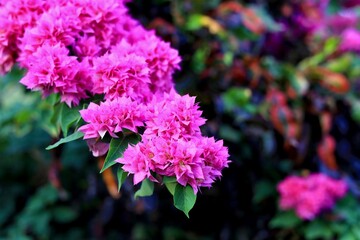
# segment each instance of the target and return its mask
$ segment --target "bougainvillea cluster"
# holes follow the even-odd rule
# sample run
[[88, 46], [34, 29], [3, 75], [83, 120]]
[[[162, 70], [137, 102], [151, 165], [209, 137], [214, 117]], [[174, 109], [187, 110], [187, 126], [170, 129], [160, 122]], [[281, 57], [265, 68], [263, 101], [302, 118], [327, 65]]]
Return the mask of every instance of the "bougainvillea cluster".
[[176, 177], [177, 181], [183, 186], [190, 185], [196, 194], [199, 187], [210, 187], [212, 182], [217, 178], [221, 176], [221, 170], [228, 165], [228, 154], [221, 141], [215, 141], [214, 138], [209, 138], [201, 136], [200, 126], [205, 123], [205, 119], [201, 118], [201, 112], [195, 102], [195, 98], [187, 95], [181, 96], [172, 90], [161, 99], [155, 98], [148, 106], [148, 116], [145, 122], [146, 128], [142, 137], [142, 141], [135, 146], [129, 147], [125, 152], [123, 158], [120, 158], [116, 161], [124, 164], [125, 171], [135, 174], [134, 185], [141, 181], [146, 177], [156, 182], [156, 179], [152, 177], [151, 172], [157, 173], [163, 176]]
[[280, 198], [279, 205], [282, 210], [295, 210], [295, 212], [300, 218], [309, 220], [313, 219], [324, 210], [331, 209], [337, 200], [343, 197], [347, 191], [347, 186], [344, 181], [331, 178], [326, 175], [319, 173], [313, 173], [306, 177], [294, 176], [289, 176], [278, 184], [278, 191], [280, 194]]
[[[85, 99], [90, 99], [90, 104], [80, 112], [82, 118], [86, 123], [77, 130], [82, 132], [94, 156], [101, 156], [106, 154], [109, 148], [109, 143], [106, 137], [115, 138], [125, 129], [142, 135], [142, 141], [138, 144], [129, 146], [122, 157], [117, 160], [129, 174], [134, 174], [134, 185], [147, 178], [153, 181], [157, 181], [154, 175], [176, 177], [177, 182], [183, 186], [190, 185], [196, 194], [199, 187], [209, 187], [221, 174], [222, 169], [228, 166], [228, 152], [222, 141], [202, 136], [200, 127], [205, 123], [194, 97], [179, 95], [175, 90], [172, 76], [175, 70], [180, 69], [180, 58], [177, 51], [157, 36], [154, 31], [147, 30], [128, 14], [125, 0], [112, 0], [104, 2], [96, 0], [42, 1], [19, 0], [2, 3], [0, 13], [2, 37], [0, 41], [0, 73], [4, 74], [10, 70], [15, 63], [26, 70], [26, 74], [20, 82], [30, 89], [42, 92], [44, 97], [54, 93], [60, 95], [62, 101], [70, 107], [79, 105]], [[91, 102], [93, 96], [101, 97], [100, 103]]]

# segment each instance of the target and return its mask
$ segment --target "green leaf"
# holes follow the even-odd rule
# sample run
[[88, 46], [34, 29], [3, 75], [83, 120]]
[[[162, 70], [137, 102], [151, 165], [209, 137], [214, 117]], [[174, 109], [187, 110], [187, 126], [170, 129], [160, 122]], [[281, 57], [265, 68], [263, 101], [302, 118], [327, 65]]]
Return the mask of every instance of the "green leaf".
[[189, 212], [193, 207], [195, 204], [196, 200], [196, 196], [192, 188], [188, 185], [185, 187], [179, 184], [177, 184], [176, 188], [175, 186], [174, 197], [174, 206], [185, 213], [185, 214], [189, 219]]
[[66, 137], [68, 133], [68, 131], [71, 125], [76, 122], [81, 118], [79, 111], [79, 109], [75, 108], [69, 108], [66, 104], [62, 104], [60, 110], [60, 114], [59, 119], [61, 128], [64, 135]]
[[253, 199], [253, 203], [257, 204], [276, 193], [274, 186], [271, 182], [267, 181], [259, 181], [255, 186], [255, 193]]
[[163, 179], [163, 183], [176, 183], [177, 182], [176, 177], [170, 177], [164, 176]]
[[201, 20], [203, 16], [204, 15], [196, 14], [189, 15], [190, 16], [186, 22], [185, 28], [188, 30], [192, 31], [200, 29], [202, 26]]
[[135, 144], [139, 142], [141, 140], [140, 135], [136, 134], [133, 134], [125, 136], [122, 133], [121, 137], [117, 138], [112, 138], [110, 142], [109, 151], [107, 155], [103, 166], [100, 172], [101, 173], [116, 163], [115, 160], [122, 157], [124, 152], [127, 148], [129, 144]]
[[309, 83], [307, 79], [303, 76], [299, 74], [294, 73], [294, 74], [289, 75], [290, 85], [293, 87], [297, 94], [301, 96], [305, 94], [307, 91], [309, 87]]
[[346, 74], [349, 69], [350, 67], [351, 69], [351, 65], [353, 62], [353, 58], [351, 54], [345, 54], [341, 56], [330, 60], [326, 63], [325, 67], [330, 70], [334, 72], [344, 73]]
[[338, 48], [339, 42], [340, 42], [339, 38], [335, 37], [331, 37], [327, 39], [324, 45], [324, 49], [323, 51], [327, 56], [331, 54], [337, 50]]
[[226, 66], [231, 66], [233, 63], [234, 57], [234, 53], [232, 51], [228, 51], [224, 54], [223, 59], [223, 61]]
[[127, 174], [123, 171], [122, 166], [119, 166], [117, 171], [118, 185], [118, 191], [120, 191], [120, 189], [123, 183], [124, 183], [127, 176]]
[[144, 179], [141, 184], [141, 186], [139, 190], [135, 192], [134, 198], [140, 197], [151, 196], [153, 194], [154, 188], [154, 183], [148, 179]]
[[332, 228], [325, 223], [320, 220], [315, 220], [310, 222], [309, 222], [307, 226], [304, 229], [304, 234], [306, 238], [307, 239], [311, 240], [312, 239], [331, 239], [332, 235], [333, 235]]
[[293, 228], [300, 224], [302, 221], [301, 219], [297, 217], [293, 211], [281, 211], [271, 220], [269, 224], [271, 228]]
[[62, 138], [57, 142], [55, 144], [49, 145], [46, 149], [46, 150], [50, 150], [57, 147], [61, 144], [73, 141], [83, 137], [84, 135], [85, 134], [79, 131], [77, 131], [72, 134], [64, 138]]
[[357, 240], [351, 231], [349, 232], [348, 232], [338, 237], [340, 238], [337, 239], [342, 240]]
[[242, 137], [240, 132], [229, 125], [225, 124], [221, 124], [219, 130], [219, 134], [221, 138], [227, 140], [231, 142], [236, 143], [240, 142], [241, 138]]
[[205, 65], [206, 59], [208, 58], [210, 50], [208, 45], [207, 45], [199, 47], [194, 53], [191, 62], [191, 66], [192, 70], [196, 73], [200, 73], [204, 70], [206, 66]]
[[56, 221], [60, 223], [65, 223], [73, 221], [77, 216], [77, 212], [72, 209], [72, 208], [64, 206], [61, 206], [54, 208], [52, 212], [53, 216], [55, 220]]
[[222, 99], [224, 104], [225, 110], [230, 112], [234, 110], [234, 108], [241, 107], [243, 107], [248, 104], [251, 97], [251, 92], [250, 90], [246, 88], [233, 87], [229, 89], [222, 95]]
[[177, 182], [176, 177], [166, 177], [166, 175], [163, 179], [163, 182], [168, 190], [172, 195], [174, 195], [175, 189], [177, 185]]

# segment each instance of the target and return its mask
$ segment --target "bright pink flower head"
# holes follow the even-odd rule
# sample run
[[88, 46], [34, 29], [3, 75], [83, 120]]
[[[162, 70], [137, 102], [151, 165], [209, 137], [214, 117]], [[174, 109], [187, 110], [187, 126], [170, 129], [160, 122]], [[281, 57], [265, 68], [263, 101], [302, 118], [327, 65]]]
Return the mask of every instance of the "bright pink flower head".
[[351, 28], [344, 30], [341, 35], [341, 41], [339, 46], [339, 50], [343, 52], [352, 51], [356, 51], [356, 52], [360, 51], [360, 33], [358, 30]]
[[[163, 41], [159, 38], [155, 36], [155, 33], [151, 32], [145, 32], [145, 30], [139, 30], [144, 31], [140, 39], [133, 43], [130, 42], [133, 40], [121, 40], [118, 45], [112, 48], [112, 52], [118, 53], [119, 55], [130, 54], [135, 54], [144, 58], [146, 62], [149, 69], [149, 80], [150, 78], [149, 86], [153, 94], [160, 93], [168, 92], [174, 87], [172, 76], [175, 70], [180, 68], [179, 64], [181, 60], [176, 49], [170, 48], [170, 44]], [[137, 31], [133, 30], [135, 36]], [[143, 29], [141, 28], [134, 28], [137, 29]]]
[[105, 155], [109, 149], [109, 143], [102, 142], [98, 139], [92, 138], [86, 140], [88, 146], [94, 157], [97, 157]]
[[[147, 31], [139, 27], [138, 28], [132, 29], [128, 36], [129, 39], [126, 41], [121, 41], [116, 48], [124, 49], [128, 49], [129, 53], [134, 53], [141, 56], [145, 58], [147, 63], [150, 70], [151, 89], [153, 93], [159, 92], [161, 93], [165, 92], [169, 92], [173, 87], [173, 83], [172, 76], [175, 70], [180, 69], [179, 64], [181, 60], [178, 54], [178, 51], [172, 48], [169, 43], [165, 42], [156, 36], [153, 31]], [[142, 33], [137, 41], [133, 42], [134, 40], [129, 37], [137, 36], [138, 32]]]
[[0, 5], [0, 74], [4, 74], [10, 70], [17, 59], [20, 50], [19, 50], [18, 46], [20, 42], [19, 39], [23, 34], [26, 28], [34, 26], [37, 20], [42, 13], [48, 10], [49, 6], [49, 1], [19, 0], [14, 0], [10, 1], [3, 1], [3, 4]]
[[279, 184], [277, 188], [279, 192], [281, 197], [280, 200], [280, 208], [286, 210], [290, 209], [295, 207], [298, 201], [299, 195], [298, 193], [302, 192], [306, 190], [306, 185], [302, 178], [301, 178], [297, 176], [289, 176], [283, 181]]
[[199, 139], [197, 145], [200, 149], [200, 157], [204, 162], [204, 181], [200, 183], [201, 186], [206, 187], [211, 187], [212, 182], [213, 182], [218, 178], [222, 177], [221, 171], [226, 167], [228, 167], [229, 162], [228, 157], [229, 159], [228, 149], [223, 146], [223, 140], [217, 141], [212, 137], [210, 138], [206, 137], [197, 138]]
[[134, 132], [137, 132], [137, 127], [143, 126], [144, 116], [144, 109], [141, 104], [139, 104], [126, 97], [120, 97], [113, 100], [109, 100], [102, 102], [98, 105], [94, 103], [90, 103], [87, 109], [81, 110], [80, 113], [84, 121], [88, 123], [78, 129], [85, 134], [83, 139], [103, 138], [106, 133], [109, 133], [112, 137], [117, 138], [116, 133], [121, 132], [123, 128], [129, 129]]
[[80, 61], [81, 61], [86, 58], [87, 58], [92, 61], [93, 58], [102, 55], [100, 46], [98, 46], [96, 42], [95, 37], [78, 37], [76, 41], [73, 46], [72, 46], [75, 53], [79, 60]]
[[323, 193], [325, 192], [315, 192], [307, 191], [300, 195], [300, 199], [297, 200], [302, 204], [298, 204], [295, 209], [296, 214], [301, 218], [310, 220], [315, 218], [317, 214], [321, 211], [324, 206], [323, 207], [323, 202], [327, 199], [325, 194]]
[[151, 95], [149, 84], [150, 83], [149, 76], [149, 69], [144, 57], [134, 54], [129, 54], [123, 53], [127, 50], [125, 49], [120, 52], [114, 52], [106, 54], [101, 57], [93, 59], [94, 69], [94, 85], [93, 92], [97, 94], [105, 94], [105, 99], [113, 99], [117, 97], [126, 96], [131, 98], [140, 102], [147, 102]]
[[21, 41], [20, 48], [21, 52], [18, 61], [22, 67], [28, 67], [28, 60], [30, 56], [36, 52], [39, 47], [45, 44], [56, 45], [60, 44], [62, 46], [66, 47], [70, 45], [75, 41], [75, 37], [77, 36], [81, 26], [78, 16], [77, 10], [74, 6], [68, 5], [70, 6], [58, 6], [51, 8], [46, 12], [41, 15], [37, 22], [36, 26], [31, 28], [27, 28], [23, 36], [20, 40]]
[[190, 185], [196, 194], [200, 187], [209, 187], [216, 179], [221, 177], [221, 171], [224, 167], [228, 167], [228, 156], [227, 149], [223, 146], [221, 141], [217, 142], [212, 138], [196, 138], [188, 140], [184, 139], [166, 139], [159, 137], [148, 138], [144, 136], [141, 142], [134, 146], [130, 146], [125, 152], [123, 157], [115, 160], [123, 165], [124, 170], [134, 175], [134, 185], [146, 178], [150, 177], [152, 173], [170, 177], [176, 177], [178, 183], [184, 186]]
[[58, 44], [54, 46], [46, 44], [38, 48], [36, 52], [28, 58], [27, 62], [29, 67], [26, 75], [19, 81], [30, 89], [42, 91], [45, 97], [52, 93], [59, 93], [61, 97], [61, 101], [67, 103], [70, 107], [72, 104], [77, 105], [81, 99], [87, 98], [87, 92], [92, 88], [92, 83], [89, 77], [88, 72], [89, 67], [84, 63], [79, 63], [75, 57], [68, 56], [68, 50], [64, 47], [62, 47]]
[[356, 28], [358, 22], [358, 18], [357, 14], [354, 11], [350, 10], [344, 10], [342, 11], [329, 17], [327, 21], [328, 26], [334, 33], [339, 34], [345, 29], [350, 28]]
[[146, 123], [146, 129], [144, 134], [151, 138], [151, 136], [160, 136], [166, 139], [175, 138], [173, 139], [186, 138], [184, 139], [191, 138], [201, 135], [200, 127], [205, 123], [205, 119], [201, 117], [202, 111], [200, 111], [198, 106], [195, 102], [195, 97], [191, 97], [188, 95], [181, 96], [173, 89], [169, 94], [165, 94], [163, 98], [155, 97], [148, 105], [148, 115]]
[[81, 23], [82, 29], [81, 27], [82, 34], [87, 37], [94, 36], [97, 44], [100, 48], [108, 50], [112, 46], [116, 44], [123, 35], [121, 26], [125, 18], [130, 18], [127, 15], [127, 9], [124, 4], [125, 1], [113, 0], [102, 1], [96, 0], [76, 0], [74, 5], [77, 7], [79, 14], [79, 19]]
[[128, 147], [125, 151], [122, 158], [117, 159], [116, 162], [123, 164], [123, 170], [130, 174], [134, 174], [133, 183], [137, 184], [147, 178], [153, 181], [156, 181], [154, 177], [151, 175], [150, 168], [151, 170], [150, 164], [150, 160], [153, 156], [153, 153], [151, 151], [151, 145], [143, 142], [140, 142], [134, 146], [130, 145]]
[[280, 208], [284, 210], [294, 209], [297, 215], [301, 218], [310, 220], [316, 217], [321, 211], [332, 208], [337, 199], [341, 198], [346, 194], [347, 188], [345, 182], [333, 179], [323, 174], [320, 173], [316, 174], [312, 174], [306, 177], [290, 176], [278, 184], [278, 191], [280, 194]]

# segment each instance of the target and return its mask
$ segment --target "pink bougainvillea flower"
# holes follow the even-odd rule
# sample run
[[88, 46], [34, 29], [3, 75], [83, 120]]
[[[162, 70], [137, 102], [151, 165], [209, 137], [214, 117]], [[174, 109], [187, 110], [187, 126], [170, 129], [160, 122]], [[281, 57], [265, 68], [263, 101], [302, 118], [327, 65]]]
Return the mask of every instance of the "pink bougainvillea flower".
[[195, 97], [191, 97], [188, 95], [181, 96], [173, 89], [170, 93], [166, 93], [162, 98], [158, 96], [153, 98], [152, 102], [148, 103], [148, 113], [144, 135], [149, 137], [154, 136], [160, 136], [166, 138], [172, 138], [176, 139], [183, 138], [190, 138], [201, 135], [200, 126], [204, 125], [206, 120], [201, 117], [202, 111], [200, 111], [198, 106], [195, 102]]
[[290, 176], [279, 183], [277, 188], [280, 195], [280, 200], [279, 204], [281, 209], [288, 210], [293, 209], [300, 218], [309, 220], [313, 219], [324, 210], [332, 208], [337, 200], [343, 197], [347, 191], [347, 186], [344, 181], [333, 179], [321, 173], [315, 173], [317, 174], [312, 174], [306, 177]]
[[94, 157], [97, 157], [105, 155], [109, 149], [109, 143], [102, 142], [97, 139], [93, 138], [91, 139], [87, 139], [86, 141], [88, 146]]
[[36, 52], [28, 58], [28, 73], [19, 81], [30, 89], [42, 91], [45, 97], [52, 93], [59, 93], [62, 101], [67, 103], [69, 106], [78, 104], [80, 100], [88, 97], [87, 92], [91, 90], [92, 84], [89, 74], [89, 67], [84, 63], [79, 63], [76, 59], [76, 57], [68, 56], [68, 51], [65, 47], [61, 47], [61, 43], [53, 46], [47, 44], [38, 48]]
[[123, 31], [124, 32], [123, 28], [124, 22], [128, 22], [129, 17], [127, 14], [127, 9], [124, 5], [125, 1], [113, 0], [104, 1], [94, 0], [77, 0], [74, 4], [77, 9], [79, 13], [78, 17], [81, 23], [81, 32], [85, 37], [94, 36], [97, 44], [101, 49], [107, 50], [117, 43], [121, 39], [124, 37]]
[[336, 14], [329, 16], [327, 20], [327, 25], [331, 30], [333, 32], [336, 34], [340, 34], [345, 29], [352, 28], [356, 28], [358, 21], [358, 17], [355, 11], [349, 10], [343, 10]]
[[133, 183], [137, 184], [147, 178], [153, 181], [157, 181], [152, 175], [150, 171], [150, 165], [149, 167], [150, 162], [149, 160], [153, 155], [149, 144], [141, 142], [133, 146], [131, 144], [124, 153], [122, 158], [115, 160], [123, 165], [122, 169], [130, 174], [134, 174]]
[[[200, 187], [210, 187], [215, 180], [221, 177], [221, 170], [229, 165], [227, 149], [223, 146], [221, 141], [215, 142], [214, 138], [195, 138], [190, 140], [186, 139], [165, 139], [161, 137], [156, 137], [149, 139], [145, 137], [140, 143], [135, 146], [129, 146], [126, 150], [122, 158], [115, 160], [122, 164], [125, 171], [134, 175], [134, 184], [137, 184], [145, 178], [149, 178], [152, 174], [158, 174], [162, 176], [175, 177], [178, 183], [184, 186], [189, 185], [193, 188], [195, 195]], [[203, 144], [209, 144], [206, 146]]]
[[77, 15], [77, 9], [73, 6], [57, 6], [52, 8], [48, 11], [42, 14], [38, 20], [36, 26], [26, 29], [24, 34], [22, 38], [20, 39], [21, 43], [19, 47], [21, 51], [18, 61], [22, 67], [28, 67], [28, 60], [30, 56], [36, 52], [39, 47], [45, 44], [52, 45], [59, 45], [65, 47], [71, 45], [75, 40], [75, 38], [80, 30], [80, 24], [79, 19]]
[[8, 72], [12, 67], [15, 63], [18, 57], [19, 53], [19, 45], [20, 43], [19, 38], [23, 36], [25, 29], [26, 29], [35, 25], [37, 20], [41, 15], [44, 12], [48, 10], [52, 1], [44, 1], [22, 0], [15, 0], [11, 1], [3, 1], [0, 7], [0, 74], [4, 74]]
[[103, 138], [106, 133], [110, 134], [112, 137], [117, 138], [116, 133], [121, 132], [125, 128], [137, 133], [137, 127], [143, 126], [144, 116], [144, 107], [140, 104], [137, 103], [126, 97], [120, 97], [113, 100], [109, 100], [102, 102], [98, 105], [94, 103], [90, 103], [87, 109], [81, 110], [80, 113], [86, 124], [78, 129], [85, 134], [83, 139], [90, 139], [99, 137]]
[[165, 42], [156, 36], [153, 31], [146, 31], [140, 27], [132, 30], [130, 36], [136, 36], [138, 32], [142, 32], [137, 41], [132, 43], [133, 40], [129, 39], [126, 41], [122, 41], [116, 46], [114, 50], [118, 51], [122, 49], [126, 49], [130, 53], [134, 53], [145, 58], [148, 65], [151, 83], [150, 87], [153, 93], [158, 92], [169, 92], [173, 87], [172, 75], [176, 69], [180, 69], [179, 64], [181, 60], [178, 54], [178, 51], [172, 48], [169, 43]]
[[203, 173], [204, 171], [204, 181], [200, 182], [200, 186], [205, 187], [211, 187], [211, 185], [214, 181], [222, 176], [222, 171], [226, 166], [227, 168], [230, 161], [228, 160], [229, 156], [227, 148], [223, 146], [223, 140], [216, 141], [212, 136], [211, 138], [205, 137], [200, 137], [197, 145], [200, 149], [200, 157], [204, 162]]
[[125, 54], [124, 51], [120, 52], [116, 52], [108, 53], [101, 57], [93, 59], [94, 69], [94, 82], [93, 93], [98, 94], [105, 94], [105, 99], [112, 99], [123, 96], [129, 97], [140, 102], [146, 102], [151, 96], [149, 85], [150, 81], [149, 76], [149, 69], [144, 57], [134, 54]]
[[129, 146], [126, 150], [123, 157], [115, 160], [123, 165], [123, 170], [134, 175], [134, 185], [154, 174], [158, 174], [162, 176], [175, 177], [178, 183], [184, 186], [188, 185], [191, 186], [196, 194], [200, 187], [210, 187], [215, 180], [221, 177], [221, 172], [223, 168], [228, 167], [229, 159], [228, 150], [223, 145], [223, 141], [217, 141], [213, 138], [201, 137], [200, 126], [206, 122], [201, 116], [201, 112], [195, 102], [195, 98], [187, 95], [181, 96], [173, 90], [168, 93], [154, 97], [152, 101], [148, 104], [145, 125], [145, 131], [142, 137], [142, 141], [137, 146]]
[[357, 30], [353, 28], [349, 28], [349, 29], [344, 30], [341, 35], [341, 41], [339, 46], [339, 50], [343, 52], [352, 51], [356, 51], [356, 52], [360, 51], [360, 31]]

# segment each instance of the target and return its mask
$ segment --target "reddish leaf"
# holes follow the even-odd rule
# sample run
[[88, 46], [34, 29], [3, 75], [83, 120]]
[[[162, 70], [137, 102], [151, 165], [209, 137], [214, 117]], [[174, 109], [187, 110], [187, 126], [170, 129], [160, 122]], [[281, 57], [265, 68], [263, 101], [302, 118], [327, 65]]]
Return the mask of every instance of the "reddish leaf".
[[315, 73], [319, 78], [319, 82], [321, 86], [327, 89], [332, 92], [339, 94], [343, 94], [349, 91], [350, 87], [349, 81], [348, 80], [344, 75], [339, 73], [333, 72], [325, 68], [316, 68]]
[[278, 106], [274, 105], [276, 106], [272, 106], [270, 110], [270, 117], [271, 121], [273, 124], [275, 129], [281, 133], [281, 134], [286, 135], [286, 133], [290, 120], [291, 122], [293, 118], [293, 114], [287, 106]]
[[256, 34], [260, 34], [264, 32], [265, 31], [265, 27], [264, 24], [259, 16], [257, 16], [256, 12], [249, 8], [244, 8], [242, 12], [243, 23], [247, 29], [248, 28], [251, 31]]
[[335, 155], [334, 155], [336, 144], [335, 139], [330, 135], [325, 135], [321, 143], [319, 144], [317, 148], [317, 152], [319, 157], [328, 168], [333, 170], [337, 170], [338, 168], [336, 161]]
[[[111, 168], [105, 169], [102, 173], [103, 180], [106, 186], [109, 193], [112, 197], [116, 199], [120, 198], [120, 194], [118, 191], [118, 187], [116, 178], [113, 173]], [[102, 169], [105, 159], [103, 156], [98, 158], [98, 165], [99, 169]]]
[[331, 113], [327, 112], [325, 112], [321, 114], [320, 118], [320, 122], [322, 129], [323, 133], [329, 133], [332, 123], [332, 117]]

